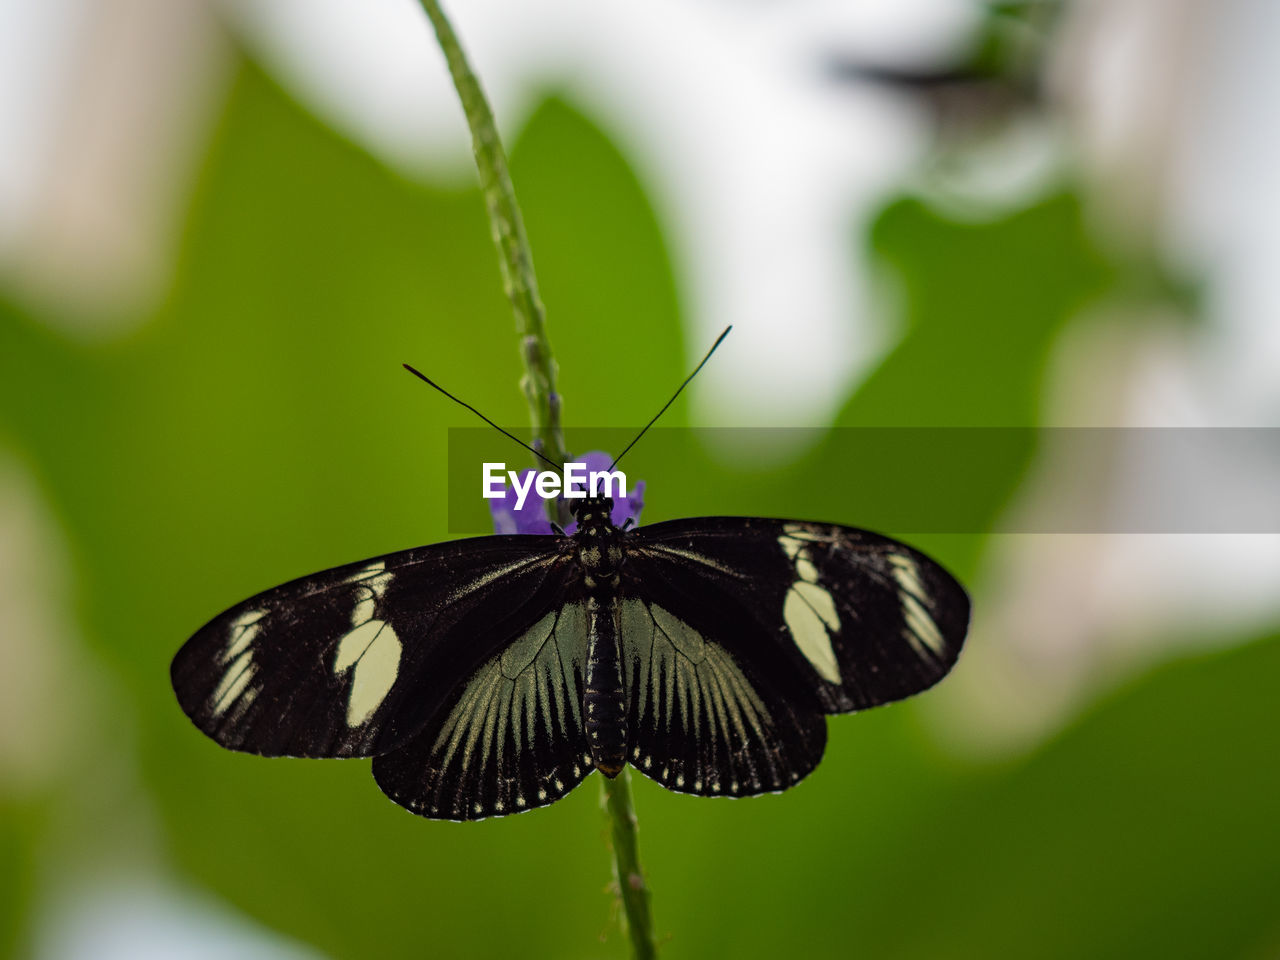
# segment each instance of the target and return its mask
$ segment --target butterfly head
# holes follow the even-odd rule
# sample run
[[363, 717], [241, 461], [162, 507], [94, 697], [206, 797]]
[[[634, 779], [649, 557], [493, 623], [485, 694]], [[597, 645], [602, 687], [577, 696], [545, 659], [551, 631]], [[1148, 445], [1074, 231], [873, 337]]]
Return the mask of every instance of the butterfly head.
[[588, 496], [570, 501], [570, 512], [578, 523], [580, 533], [588, 528], [609, 528], [613, 527], [612, 517], [613, 499], [606, 496]]

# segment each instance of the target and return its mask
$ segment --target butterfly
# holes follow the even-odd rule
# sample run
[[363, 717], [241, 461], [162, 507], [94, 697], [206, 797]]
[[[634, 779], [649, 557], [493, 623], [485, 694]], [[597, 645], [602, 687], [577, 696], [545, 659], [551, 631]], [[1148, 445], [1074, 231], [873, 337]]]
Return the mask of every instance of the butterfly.
[[903, 543], [852, 526], [736, 516], [681, 519], [633, 528], [615, 526], [610, 497], [589, 496], [571, 501], [576, 532], [478, 537], [413, 548], [306, 576], [242, 601], [209, 621], [176, 653], [170, 675], [180, 706], [199, 729], [224, 747], [265, 756], [371, 757], [376, 784], [396, 803], [425, 818], [471, 820], [524, 812], [564, 797], [594, 770], [613, 778], [628, 764], [672, 791], [705, 796], [744, 796], [787, 790], [815, 768], [824, 753], [827, 715], [861, 710], [919, 693], [939, 681], [956, 663], [968, 628], [970, 605], [964, 588], [940, 565]]

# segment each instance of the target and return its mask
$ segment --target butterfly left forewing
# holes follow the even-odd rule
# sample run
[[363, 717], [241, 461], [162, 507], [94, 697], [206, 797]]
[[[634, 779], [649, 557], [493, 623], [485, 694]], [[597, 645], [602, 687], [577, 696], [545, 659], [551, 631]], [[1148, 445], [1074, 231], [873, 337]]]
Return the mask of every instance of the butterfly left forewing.
[[369, 756], [394, 748], [414, 734], [503, 636], [528, 626], [560, 591], [571, 561], [557, 548], [557, 538], [511, 536], [482, 538], [427, 546], [355, 563], [287, 583], [237, 604], [202, 627], [181, 649], [171, 665], [171, 679], [182, 708], [198, 728], [225, 747], [268, 756], [338, 757]]

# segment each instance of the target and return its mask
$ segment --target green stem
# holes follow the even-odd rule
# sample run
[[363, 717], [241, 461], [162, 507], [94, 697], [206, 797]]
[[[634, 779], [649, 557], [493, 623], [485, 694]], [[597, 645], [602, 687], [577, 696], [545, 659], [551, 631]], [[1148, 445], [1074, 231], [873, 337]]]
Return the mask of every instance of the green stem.
[[[559, 463], [567, 461], [560, 421], [560, 398], [556, 390], [556, 366], [545, 330], [544, 310], [538, 294], [532, 258], [503, 150], [490, 107], [449, 22], [437, 0], [420, 0], [444, 53], [468, 123], [494, 240], [499, 252], [504, 288], [515, 314], [525, 372], [521, 384], [528, 403], [536, 448]], [[647, 960], [656, 956], [649, 906], [650, 896], [639, 861], [636, 818], [631, 797], [629, 772], [625, 770], [614, 780], [601, 776], [604, 804], [610, 820], [615, 875], [635, 958]]]
[[634, 956], [639, 960], [649, 960], [656, 956], [656, 946], [653, 938], [650, 911], [650, 893], [639, 862], [637, 835], [637, 821], [631, 796], [629, 770], [625, 767], [614, 780], [601, 776], [602, 790], [606, 811], [610, 820], [614, 859], [615, 881], [624, 906]]
[[545, 318], [523, 222], [509, 174], [508, 162], [487, 100], [450, 23], [436, 0], [419, 0], [431, 22], [461, 102], [472, 136], [472, 145], [490, 221], [492, 235], [499, 252], [504, 290], [513, 308], [526, 372], [520, 384], [527, 400], [534, 433], [534, 446], [555, 462], [567, 461], [560, 421], [560, 398], [556, 390], [557, 369], [545, 331]]

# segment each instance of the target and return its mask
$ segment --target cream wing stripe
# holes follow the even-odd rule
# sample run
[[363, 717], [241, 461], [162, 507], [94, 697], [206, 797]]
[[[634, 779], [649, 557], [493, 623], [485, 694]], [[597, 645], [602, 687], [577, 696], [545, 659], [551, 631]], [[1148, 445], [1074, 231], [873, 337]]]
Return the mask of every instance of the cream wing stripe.
[[888, 556], [894, 578], [899, 588], [898, 593], [906, 626], [905, 637], [920, 656], [941, 656], [945, 649], [945, 641], [936, 623], [926, 608], [928, 595], [920, 579], [917, 564], [911, 556], [892, 552]]
[[829, 591], [820, 585], [818, 571], [809, 553], [810, 544], [824, 542], [828, 539], [797, 524], [788, 524], [778, 542], [797, 576], [784, 598], [783, 619], [795, 645], [823, 679], [834, 684], [840, 684], [842, 679], [838, 661], [831, 640], [831, 635], [840, 630], [840, 621], [834, 600]]
[[212, 716], [221, 717], [246, 690], [256, 671], [256, 666], [252, 661], [252, 649], [245, 649], [236, 659], [229, 664], [212, 696]]
[[[829, 622], [797, 588], [801, 586], [814, 586], [800, 581], [788, 590], [784, 604], [783, 615], [784, 621], [794, 643], [804, 657], [825, 680], [838, 685], [841, 681], [841, 675], [828, 630]], [[821, 591], [825, 596], [833, 614], [834, 607], [825, 591]]]
[[221, 662], [226, 663], [236, 659], [246, 650], [256, 637], [261, 628], [261, 620], [268, 614], [267, 610], [251, 610], [242, 615], [231, 624], [229, 642], [221, 657]]
[[352, 727], [360, 726], [374, 714], [394, 685], [397, 678], [402, 652], [402, 645], [390, 624], [379, 621], [371, 621], [364, 627], [371, 627], [378, 623], [379, 628], [365, 650], [356, 663], [352, 685], [348, 701], [347, 724]]

